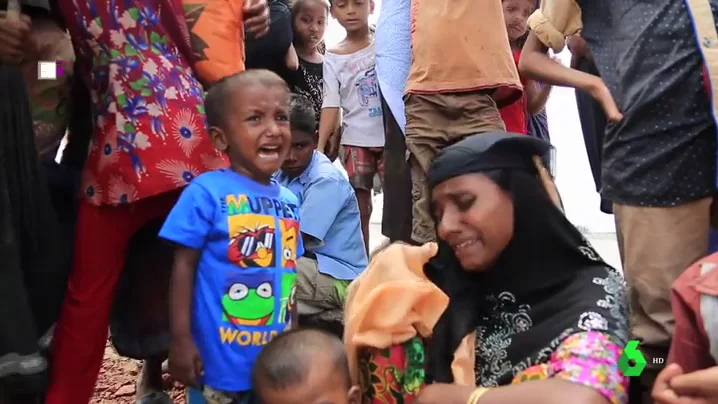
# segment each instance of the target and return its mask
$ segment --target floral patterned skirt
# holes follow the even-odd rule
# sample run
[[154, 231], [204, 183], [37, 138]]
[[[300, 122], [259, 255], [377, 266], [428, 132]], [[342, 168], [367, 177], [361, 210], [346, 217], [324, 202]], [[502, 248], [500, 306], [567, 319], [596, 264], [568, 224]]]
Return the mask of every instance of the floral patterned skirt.
[[360, 353], [359, 359], [363, 404], [408, 404], [413, 403], [420, 390], [425, 384], [425, 367], [426, 361], [424, 344], [420, 337], [415, 337], [402, 344], [383, 349], [368, 349]]

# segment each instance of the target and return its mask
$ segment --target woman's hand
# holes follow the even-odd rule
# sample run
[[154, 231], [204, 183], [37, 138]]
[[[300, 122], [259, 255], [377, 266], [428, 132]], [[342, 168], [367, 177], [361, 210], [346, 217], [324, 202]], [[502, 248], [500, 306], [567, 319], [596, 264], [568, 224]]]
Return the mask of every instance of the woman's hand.
[[465, 404], [475, 389], [474, 387], [470, 387], [452, 384], [431, 384], [421, 389], [421, 390], [415, 402], [417, 404]]
[[31, 21], [29, 17], [23, 14], [18, 20], [8, 19], [6, 11], [0, 11], [0, 62], [7, 63], [20, 63], [24, 56], [24, 49], [26, 45], [27, 39], [31, 29]]
[[243, 12], [245, 26], [248, 31], [252, 33], [258, 38], [268, 33], [270, 28], [270, 14], [267, 0], [245, 0], [245, 4]]
[[169, 349], [169, 370], [173, 378], [186, 386], [199, 387], [199, 379], [203, 372], [203, 366], [199, 352], [190, 335], [187, 336], [173, 337]]

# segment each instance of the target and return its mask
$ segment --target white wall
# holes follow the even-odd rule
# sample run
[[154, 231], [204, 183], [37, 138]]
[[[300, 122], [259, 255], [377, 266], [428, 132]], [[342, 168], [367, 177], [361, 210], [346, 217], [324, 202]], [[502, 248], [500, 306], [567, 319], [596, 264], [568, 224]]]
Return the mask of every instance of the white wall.
[[[567, 217], [576, 225], [587, 228], [590, 233], [611, 233], [615, 231], [615, 226], [613, 216], [602, 213], [599, 208], [600, 198], [596, 191], [586, 152], [575, 100], [575, 93], [573, 89], [557, 87], [553, 89], [547, 105], [547, 112], [552, 143], [557, 148], [557, 184], [565, 205]], [[568, 65], [570, 61], [570, 52], [565, 51], [559, 54], [563, 63]]]

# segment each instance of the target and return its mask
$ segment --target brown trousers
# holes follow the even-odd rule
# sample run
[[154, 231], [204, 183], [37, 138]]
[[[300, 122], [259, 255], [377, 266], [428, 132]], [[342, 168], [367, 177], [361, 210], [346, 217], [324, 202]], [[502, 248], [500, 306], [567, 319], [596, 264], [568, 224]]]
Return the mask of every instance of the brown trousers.
[[435, 224], [430, 213], [430, 197], [426, 181], [429, 168], [435, 156], [445, 147], [457, 142], [470, 135], [498, 130], [504, 131], [505, 127], [495, 102], [486, 92], [469, 92], [465, 93], [421, 94], [410, 94], [405, 97], [406, 131], [406, 145], [409, 152], [409, 162], [412, 184], [412, 197], [413, 201], [412, 214], [412, 239], [419, 244], [436, 240]]
[[[670, 288], [679, 275], [692, 264], [707, 255], [711, 212], [712, 197], [671, 207], [646, 207], [630, 206], [614, 203], [614, 213], [616, 217], [619, 246], [625, 276], [628, 283], [631, 309], [631, 329], [634, 338], [641, 341], [641, 349], [648, 363], [646, 369], [655, 371], [665, 365], [675, 324], [670, 304]], [[653, 364], [653, 358], [662, 359], [664, 364]]]

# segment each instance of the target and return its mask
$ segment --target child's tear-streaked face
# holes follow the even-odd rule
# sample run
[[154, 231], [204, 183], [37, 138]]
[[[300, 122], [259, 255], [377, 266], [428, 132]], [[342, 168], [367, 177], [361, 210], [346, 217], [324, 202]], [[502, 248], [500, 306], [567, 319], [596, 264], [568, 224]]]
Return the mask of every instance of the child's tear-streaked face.
[[232, 105], [228, 110], [227, 127], [224, 131], [212, 127], [210, 131], [216, 148], [227, 153], [233, 168], [237, 171], [256, 181], [265, 182], [280, 168], [289, 151], [291, 139], [289, 121], [289, 94], [286, 88], [278, 85], [268, 86], [257, 84], [249, 84], [237, 88], [228, 101]]

